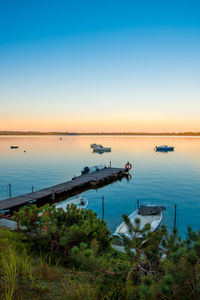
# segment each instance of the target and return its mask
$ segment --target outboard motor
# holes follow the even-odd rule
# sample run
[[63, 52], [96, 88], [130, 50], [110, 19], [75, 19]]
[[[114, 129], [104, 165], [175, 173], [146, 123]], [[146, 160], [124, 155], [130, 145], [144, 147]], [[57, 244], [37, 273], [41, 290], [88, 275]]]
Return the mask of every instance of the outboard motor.
[[81, 205], [85, 205], [85, 202], [83, 198], [81, 200]]
[[89, 167], [84, 167], [81, 171], [81, 173], [82, 175], [87, 174], [88, 174], [90, 170]]

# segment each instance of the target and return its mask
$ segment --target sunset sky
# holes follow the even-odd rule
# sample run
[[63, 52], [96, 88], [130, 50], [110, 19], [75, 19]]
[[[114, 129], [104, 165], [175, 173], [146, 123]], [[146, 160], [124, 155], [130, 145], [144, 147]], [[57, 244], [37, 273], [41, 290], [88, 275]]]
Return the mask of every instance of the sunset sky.
[[139, 1], [129, 0], [82, 0], [76, 1], [60, 0], [54, 1], [48, 0], [20, 1], [9, 0], [0, 2], [0, 130], [20, 130], [98, 132], [121, 131], [125, 132], [144, 131], [152, 132], [181, 131], [200, 131], [200, 1], [170, 0], [143, 0]]

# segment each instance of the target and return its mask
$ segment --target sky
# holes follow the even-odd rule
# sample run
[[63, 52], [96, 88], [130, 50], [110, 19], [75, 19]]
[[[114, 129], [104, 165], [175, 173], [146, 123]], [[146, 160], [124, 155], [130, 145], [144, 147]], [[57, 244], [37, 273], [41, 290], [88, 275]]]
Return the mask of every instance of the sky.
[[95, 132], [161, 132], [200, 131], [200, 1], [170, 0], [114, 0], [77, 0], [69, 1], [33, 0], [26, 1], [0, 0], [0, 130]]

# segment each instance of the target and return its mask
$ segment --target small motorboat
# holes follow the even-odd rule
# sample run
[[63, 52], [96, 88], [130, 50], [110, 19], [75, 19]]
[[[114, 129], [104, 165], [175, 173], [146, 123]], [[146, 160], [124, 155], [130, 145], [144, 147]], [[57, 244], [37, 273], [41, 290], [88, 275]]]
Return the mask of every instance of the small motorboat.
[[[154, 204], [150, 204], [152, 205], [141, 206], [128, 217], [133, 225], [136, 218], [140, 218], [140, 225], [142, 230], [144, 228], [146, 224], [150, 224], [151, 226], [150, 232], [154, 232], [158, 228], [162, 221], [163, 217], [162, 209]], [[124, 235], [130, 238], [132, 238], [125, 223], [123, 221], [116, 229], [113, 235], [118, 237], [122, 239]], [[138, 233], [137, 238], [143, 238], [143, 237], [140, 233], [139, 235]]]
[[18, 149], [20, 147], [16, 146], [10, 146], [11, 149]]
[[93, 152], [110, 152], [111, 150], [111, 148], [109, 147], [104, 147], [101, 145], [97, 147], [93, 147]]
[[105, 169], [106, 167], [107, 169], [106, 165], [95, 165], [97, 166], [87, 167], [88, 166], [84, 167], [81, 171], [82, 176], [83, 175], [94, 172]]
[[80, 209], [86, 209], [88, 205], [88, 201], [86, 197], [84, 196], [78, 196], [74, 198], [75, 199], [67, 200], [63, 201], [57, 204], [56, 203], [56, 208], [61, 208], [65, 211], [67, 211], [67, 206], [70, 205], [74, 204]]
[[94, 143], [95, 144], [91, 144], [90, 147], [92, 148], [96, 147], [100, 147], [102, 145], [98, 144]]
[[28, 200], [30, 201], [27, 203], [32, 204], [38, 201], [35, 199], [31, 199], [33, 200]]
[[154, 150], [155, 148], [155, 151], [163, 151], [167, 152], [170, 151], [174, 151], [174, 148], [176, 147], [166, 145], [163, 145], [159, 146], [155, 146]]

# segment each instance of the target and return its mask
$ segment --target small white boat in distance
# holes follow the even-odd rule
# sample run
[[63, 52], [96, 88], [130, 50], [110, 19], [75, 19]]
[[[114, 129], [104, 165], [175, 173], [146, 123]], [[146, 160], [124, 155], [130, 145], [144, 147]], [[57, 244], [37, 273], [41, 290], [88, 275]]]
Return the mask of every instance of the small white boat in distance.
[[[140, 228], [143, 229], [147, 223], [151, 225], [151, 227], [150, 231], [153, 232], [157, 229], [162, 221], [163, 217], [162, 209], [159, 207], [153, 204], [150, 205], [142, 206], [131, 214], [130, 216], [129, 214], [129, 218], [132, 224], [134, 224], [135, 219], [138, 218], [140, 219]], [[132, 237], [129, 233], [128, 229], [125, 223], [123, 221], [116, 229], [113, 235], [114, 236], [118, 236], [116, 237], [122, 238], [123, 236], [124, 235], [130, 238], [132, 238]], [[137, 238], [142, 238], [142, 235], [138, 235]]]
[[93, 152], [110, 152], [111, 150], [111, 148], [109, 147], [104, 147], [101, 145], [97, 147], [93, 147]]
[[102, 145], [98, 144], [94, 143], [95, 144], [91, 144], [90, 147], [92, 148], [96, 147], [100, 147]]
[[165, 152], [170, 151], [174, 151], [174, 148], [176, 147], [166, 145], [162, 145], [160, 146], [155, 146], [155, 150], [158, 151], [167, 151]]
[[73, 204], [74, 204], [80, 209], [86, 209], [88, 205], [88, 199], [84, 196], [78, 196], [74, 198], [75, 199], [67, 200], [63, 201], [57, 204], [56, 203], [56, 208], [61, 208], [65, 211], [67, 211], [67, 206]]

